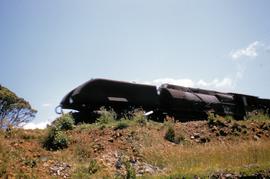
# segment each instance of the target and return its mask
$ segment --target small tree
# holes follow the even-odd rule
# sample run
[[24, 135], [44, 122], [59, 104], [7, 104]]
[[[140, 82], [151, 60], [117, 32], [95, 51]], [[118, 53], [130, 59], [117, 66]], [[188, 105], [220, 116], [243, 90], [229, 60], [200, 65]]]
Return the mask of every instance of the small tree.
[[0, 129], [9, 126], [7, 125], [18, 126], [16, 127], [21, 126], [26, 123], [32, 120], [37, 112], [35, 109], [32, 109], [31, 105], [26, 101], [22, 98], [19, 97], [14, 93], [7, 88], [0, 85]]

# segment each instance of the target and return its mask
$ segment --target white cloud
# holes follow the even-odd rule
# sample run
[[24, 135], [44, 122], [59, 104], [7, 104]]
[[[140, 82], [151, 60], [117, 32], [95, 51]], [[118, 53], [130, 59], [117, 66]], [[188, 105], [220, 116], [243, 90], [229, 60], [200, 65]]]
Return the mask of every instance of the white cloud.
[[49, 123], [50, 125], [50, 122], [48, 121], [44, 121], [46, 122], [34, 123], [30, 122], [24, 125], [23, 128], [26, 129], [38, 129], [36, 128], [41, 129], [42, 129], [46, 128]]
[[41, 107], [51, 107], [53, 105], [50, 103], [45, 103], [41, 105], [43, 106]]
[[250, 44], [245, 48], [241, 48], [241, 49], [234, 50], [230, 53], [230, 57], [235, 60], [238, 59], [243, 58], [241, 57], [246, 57], [253, 58], [258, 56], [258, 50], [259, 46], [263, 46], [263, 44], [258, 41], [256, 41]]
[[203, 79], [196, 81], [187, 78], [183, 79], [164, 78], [158, 78], [160, 79], [156, 79], [150, 82], [139, 82], [138, 80], [138, 83], [142, 83], [147, 84], [159, 86], [166, 83], [171, 84], [188, 87], [202, 88], [218, 90], [225, 91], [230, 91], [234, 89], [235, 83], [235, 79], [227, 78], [220, 79], [216, 78], [210, 81], [203, 80]]
[[160, 86], [162, 84], [166, 83], [178, 85], [188, 87], [192, 87], [194, 86], [194, 82], [190, 79], [179, 79], [165, 78], [161, 78], [159, 79], [153, 80], [152, 84], [157, 85], [155, 86]]
[[214, 79], [211, 81], [207, 82], [203, 80], [198, 80], [200, 81], [196, 82], [196, 87], [208, 88], [222, 90], [232, 90], [234, 87], [234, 80], [233, 80], [230, 78], [224, 78], [220, 80], [218, 79]]

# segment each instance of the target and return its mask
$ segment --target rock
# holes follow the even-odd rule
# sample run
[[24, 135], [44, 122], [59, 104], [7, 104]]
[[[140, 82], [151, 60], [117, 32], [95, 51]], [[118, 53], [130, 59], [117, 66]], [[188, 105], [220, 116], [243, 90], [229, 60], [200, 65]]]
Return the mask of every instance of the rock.
[[233, 175], [229, 173], [224, 175], [226, 178], [231, 178], [232, 176]]
[[200, 138], [200, 133], [193, 133], [194, 138], [196, 139]]
[[204, 137], [200, 139], [200, 143], [205, 143], [210, 141], [211, 140], [207, 137]]
[[218, 130], [217, 126], [213, 126], [211, 130], [213, 132], [217, 131]]
[[98, 143], [93, 146], [94, 150], [94, 152], [98, 152], [105, 149], [104, 148], [102, 145], [103, 144]]
[[240, 125], [236, 123], [234, 123], [231, 128], [232, 128], [232, 131], [235, 132], [241, 132], [242, 130], [241, 125]]
[[116, 135], [117, 137], [121, 137], [122, 135], [122, 133], [117, 132]]
[[148, 163], [148, 165], [145, 165], [144, 168], [145, 173], [155, 174], [153, 173], [155, 172], [154, 169], [152, 167], [152, 165], [151, 167]]
[[117, 158], [118, 158], [118, 152], [116, 152], [118, 151], [114, 152], [114, 157]]
[[63, 176], [67, 177], [69, 176], [68, 171], [69, 167], [70, 169], [71, 167], [69, 164], [65, 163], [57, 163], [55, 164], [54, 164], [50, 167], [49, 168], [50, 174], [54, 176], [61, 176], [65, 177]]
[[259, 136], [257, 137], [261, 138], [261, 135], [264, 133], [259, 133], [259, 132], [254, 135]]
[[258, 139], [259, 141], [260, 137], [256, 135], [255, 136], [254, 134], [253, 139], [257, 141]]
[[196, 139], [195, 141], [196, 143], [200, 143], [200, 139]]
[[248, 131], [247, 130], [243, 130], [242, 133], [244, 134], [248, 134]]
[[219, 133], [220, 136], [227, 136], [228, 134], [226, 131], [222, 130], [220, 130]]
[[130, 162], [133, 164], [135, 164], [137, 161], [135, 157], [134, 156], [130, 158]]
[[49, 164], [48, 163], [44, 163], [43, 166], [45, 167], [49, 167]]
[[117, 169], [121, 169], [122, 165], [122, 162], [118, 159], [115, 163], [115, 168]]
[[108, 141], [112, 143], [113, 143], [114, 139], [113, 138], [109, 138]]
[[42, 156], [38, 159], [40, 159], [40, 161], [45, 162], [48, 160], [48, 157], [44, 156]]

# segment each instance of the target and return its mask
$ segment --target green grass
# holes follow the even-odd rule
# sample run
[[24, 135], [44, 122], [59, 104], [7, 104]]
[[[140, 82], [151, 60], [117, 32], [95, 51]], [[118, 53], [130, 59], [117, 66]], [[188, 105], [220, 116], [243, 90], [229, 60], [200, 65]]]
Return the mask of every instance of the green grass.
[[270, 116], [268, 116], [268, 115], [264, 113], [259, 111], [259, 112], [254, 113], [254, 112], [248, 115], [247, 120], [250, 120], [258, 122], [270, 122]]

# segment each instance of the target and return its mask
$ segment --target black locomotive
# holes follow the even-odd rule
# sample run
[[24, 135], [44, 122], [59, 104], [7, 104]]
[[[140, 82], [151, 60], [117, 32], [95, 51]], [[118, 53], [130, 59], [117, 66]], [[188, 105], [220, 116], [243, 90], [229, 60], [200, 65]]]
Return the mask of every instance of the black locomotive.
[[225, 93], [214, 91], [195, 88], [190, 88], [168, 84], [163, 84], [157, 90], [156, 86], [133, 83], [103, 79], [92, 79], [72, 90], [63, 98], [59, 106], [63, 109], [72, 109], [78, 111], [73, 114], [77, 120], [87, 122], [93, 122], [95, 111], [97, 111], [103, 106], [107, 108], [112, 108], [119, 114], [135, 108], [141, 108], [145, 111], [151, 111], [154, 120], [162, 120], [165, 115], [172, 116], [179, 120], [205, 119], [209, 111], [222, 116], [229, 115], [237, 119], [243, 119], [249, 112], [256, 111], [262, 111], [270, 115], [270, 99], [262, 99], [255, 96], [233, 93]]

